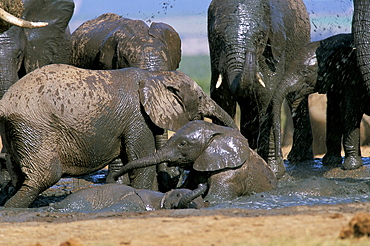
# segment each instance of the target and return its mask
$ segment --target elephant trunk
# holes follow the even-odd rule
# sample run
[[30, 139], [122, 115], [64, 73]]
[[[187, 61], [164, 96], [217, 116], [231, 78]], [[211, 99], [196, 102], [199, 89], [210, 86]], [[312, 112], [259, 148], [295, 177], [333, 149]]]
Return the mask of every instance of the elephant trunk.
[[257, 61], [255, 52], [252, 50], [247, 50], [245, 54], [244, 61], [245, 62], [240, 62], [241, 68], [232, 70], [228, 70], [230, 71], [229, 78], [230, 88], [232, 92], [236, 95], [246, 93], [244, 92], [250, 88], [247, 87], [250, 87], [256, 79], [261, 85], [261, 86], [265, 87], [264, 83], [262, 80], [262, 78], [258, 77], [257, 70]]
[[176, 208], [181, 209], [187, 208], [191, 207], [191, 202], [198, 197], [202, 196], [206, 191], [207, 189], [207, 185], [205, 184], [199, 184], [197, 189], [191, 191], [183, 196], [180, 200]]
[[4, 21], [17, 26], [27, 28], [37, 28], [46, 26], [49, 24], [46, 22], [37, 22], [27, 21], [19, 18], [5, 11], [4, 9], [0, 8], [0, 19], [4, 20]]
[[231, 116], [214, 101], [208, 97], [204, 96], [205, 100], [201, 103], [203, 104], [202, 107], [204, 110], [203, 112], [204, 116], [209, 118], [213, 120], [213, 122], [219, 124], [233, 128], [238, 129], [237, 124], [236, 126], [235, 122]]
[[354, 0], [354, 13], [353, 18], [352, 27], [354, 38], [354, 42], [356, 49], [358, 64], [360, 68], [364, 81], [366, 87], [369, 93], [370, 91], [370, 42], [369, 44], [370, 36], [370, 20], [368, 17], [370, 14], [370, 6], [368, 0]]
[[157, 152], [145, 157], [135, 160], [132, 161], [123, 166], [119, 171], [113, 173], [112, 176], [114, 180], [116, 180], [121, 176], [129, 171], [133, 169], [142, 168], [156, 165], [168, 161], [161, 158], [158, 156], [164, 156], [158, 153], [161, 151], [159, 149]]

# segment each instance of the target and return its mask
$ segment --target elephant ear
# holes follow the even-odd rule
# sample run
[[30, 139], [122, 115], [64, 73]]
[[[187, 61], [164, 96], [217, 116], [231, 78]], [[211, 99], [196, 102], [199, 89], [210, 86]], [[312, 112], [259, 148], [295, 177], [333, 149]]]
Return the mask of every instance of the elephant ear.
[[151, 77], [139, 82], [139, 91], [140, 101], [143, 106], [145, 111], [153, 122], [158, 126], [165, 129], [176, 131], [186, 124], [190, 121], [195, 119], [198, 115], [199, 101], [199, 86], [191, 79], [183, 73], [174, 71], [170, 72], [158, 72], [156, 77]]
[[176, 70], [179, 66], [179, 64], [181, 60], [181, 40], [179, 35], [170, 25], [163, 23], [159, 23], [153, 22], [150, 27], [149, 30], [149, 35], [159, 39], [167, 46], [170, 51], [174, 51], [173, 53], [169, 54], [169, 59], [171, 59], [171, 69], [169, 70]]
[[230, 168], [235, 168], [243, 165], [248, 158], [250, 153], [247, 139], [237, 130], [232, 128], [217, 126], [218, 127], [226, 129], [212, 135], [208, 144], [208, 145], [202, 153], [196, 160], [193, 165], [193, 168], [197, 171], [215, 171]]
[[25, 55], [25, 71], [28, 73], [37, 68], [52, 63], [68, 63], [69, 61], [70, 46], [68, 38], [69, 31], [68, 24], [72, 16], [74, 9], [74, 4], [73, 0], [51, 0], [47, 1], [41, 0], [30, 0], [25, 2], [25, 10], [23, 18], [27, 20], [48, 22], [50, 24], [45, 27], [34, 29], [24, 29], [27, 37], [27, 45]]

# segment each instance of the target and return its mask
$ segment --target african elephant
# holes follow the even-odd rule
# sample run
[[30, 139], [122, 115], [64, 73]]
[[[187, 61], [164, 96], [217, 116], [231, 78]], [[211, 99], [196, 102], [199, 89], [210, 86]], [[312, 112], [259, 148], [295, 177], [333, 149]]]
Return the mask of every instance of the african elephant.
[[[46, 23], [48, 26], [42, 25], [38, 28], [30, 29], [30, 25], [24, 25], [22, 20], [17, 21], [12, 24], [22, 25], [24, 27], [12, 26], [0, 34], [0, 67], [2, 72], [0, 74], [0, 99], [9, 87], [21, 77], [39, 67], [53, 63], [69, 63], [69, 43], [67, 34], [69, 30], [68, 25], [69, 21], [72, 16], [74, 9], [74, 5], [73, 0], [52, 0], [48, 1], [40, 0], [28, 0], [24, 2], [24, 10], [21, 16], [23, 19]], [[18, 2], [11, 0], [12, 4], [16, 4]]]
[[[206, 117], [217, 120], [228, 126], [236, 128], [233, 119], [220, 107], [191, 79], [181, 72], [171, 71], [153, 72], [136, 68], [131, 68], [112, 70], [87, 70], [63, 64], [52, 64], [38, 69], [28, 74], [11, 86], [0, 102], [0, 126], [1, 136], [11, 158], [7, 165], [16, 193], [5, 203], [5, 207], [26, 207], [36, 198], [39, 193], [53, 185], [64, 175], [73, 176], [87, 174], [102, 168], [117, 158], [129, 161], [151, 154], [155, 149], [155, 135], [162, 133], [164, 129], [177, 130], [189, 121]], [[156, 189], [156, 174], [154, 168], [145, 168], [129, 173], [131, 184], [134, 188]]]
[[[324, 70], [322, 72], [319, 68], [319, 74], [322, 78], [320, 84], [327, 85], [326, 81], [331, 81], [330, 86], [326, 87], [327, 99], [327, 135], [326, 142], [327, 152], [323, 158], [323, 164], [330, 165], [342, 164], [341, 147], [343, 143], [345, 158], [342, 167], [344, 170], [357, 169], [363, 165], [360, 147], [360, 126], [364, 113], [370, 116], [370, 94], [367, 93], [366, 86], [363, 80], [362, 74], [358, 66], [354, 47], [347, 47], [338, 50], [331, 55], [327, 60], [325, 66], [318, 66]], [[327, 74], [328, 70], [333, 72]]]
[[128, 163], [118, 172], [114, 173], [115, 179], [130, 170], [159, 164], [166, 161], [170, 166], [175, 165], [190, 171], [186, 179], [183, 186], [189, 189], [195, 189], [197, 185], [203, 183], [208, 185], [208, 190], [206, 193], [205, 200], [212, 201], [230, 200], [240, 196], [245, 196], [264, 191], [273, 189], [277, 187], [277, 180], [275, 174], [261, 157], [249, 147], [247, 139], [236, 129], [231, 128], [218, 125], [209, 122], [196, 120], [188, 123], [176, 132], [160, 150], [147, 156]]
[[278, 177], [282, 176], [285, 172], [281, 149], [276, 148], [278, 139], [273, 133], [272, 114], [271, 108], [273, 95], [279, 90], [278, 85], [291, 65], [290, 61], [298, 55], [300, 50], [310, 41], [310, 23], [306, 8], [302, 0], [223, 0], [212, 0], [208, 10], [208, 37], [210, 49], [211, 67], [211, 82], [210, 89], [211, 97], [234, 118], [237, 102], [240, 107], [240, 126], [242, 134], [247, 138], [252, 149], [256, 149], [259, 154], [267, 161]]
[[[308, 101], [309, 107], [309, 115], [311, 124], [313, 140], [312, 145], [313, 156], [323, 155], [327, 152], [326, 145], [326, 113], [327, 99], [325, 94], [314, 93], [309, 95]], [[360, 146], [364, 146], [370, 144], [370, 117], [364, 114], [361, 121], [360, 130]], [[283, 135], [283, 147], [292, 145], [292, 138], [291, 133], [293, 130], [293, 124], [291, 120], [291, 114], [287, 114], [286, 117], [287, 120], [284, 126]]]
[[354, 10], [352, 22], [352, 30], [354, 38], [354, 45], [356, 48], [356, 56], [359, 67], [364, 81], [365, 87], [370, 94], [370, 45], [369, 41], [370, 37], [370, 18], [369, 20], [370, 6], [368, 0], [354, 0]]
[[[106, 13], [96, 18], [85, 22], [74, 31], [71, 36], [72, 50], [69, 64], [77, 67], [89, 69], [118, 69], [128, 67], [135, 67], [152, 71], [173, 71], [178, 68], [181, 58], [181, 41], [177, 32], [170, 26], [164, 23], [151, 23], [150, 27], [144, 22], [140, 20], [133, 20], [111, 13]], [[177, 185], [180, 174], [177, 170], [169, 170], [165, 164], [158, 168], [158, 178], [160, 191], [167, 191]], [[168, 134], [166, 130], [163, 135], [157, 135], [156, 149], [160, 148], [168, 138]], [[119, 170], [123, 166], [121, 162], [117, 161], [109, 165], [109, 173], [115, 170]]]
[[[299, 128], [294, 130], [292, 151], [288, 154], [288, 159], [293, 162], [300, 161], [306, 157], [309, 152], [312, 156], [312, 136], [307, 104], [301, 102], [303, 98], [306, 99], [308, 95], [314, 92], [327, 93], [327, 110], [326, 145], [327, 151], [323, 159], [323, 165], [336, 165], [342, 163], [341, 150], [342, 141], [345, 154], [345, 160], [342, 166], [343, 169], [355, 169], [362, 166], [362, 162], [359, 145], [360, 141], [360, 135], [359, 128], [364, 113], [367, 113], [367, 96], [361, 74], [357, 65], [355, 52], [352, 34], [338, 34], [320, 41], [311, 43], [304, 48], [301, 52], [306, 53], [306, 59], [292, 61], [299, 69], [299, 73], [291, 73], [288, 77], [284, 78], [283, 83], [287, 83], [289, 86], [275, 94], [275, 99], [274, 111], [280, 109], [283, 98], [288, 94], [287, 98], [291, 105], [296, 105], [293, 114], [296, 118], [294, 125], [299, 125]], [[280, 118], [274, 118], [274, 122], [280, 122]], [[274, 130], [279, 131], [279, 126]]]
[[204, 207], [204, 203], [201, 196], [206, 191], [207, 187], [206, 185], [201, 185], [196, 189], [192, 191], [188, 189], [174, 189], [164, 193], [152, 190], [136, 189], [132, 187], [120, 184], [105, 184], [103, 185], [88, 188], [84, 188], [73, 193], [60, 202], [48, 205], [53, 211], [66, 212], [93, 212], [113, 211], [117, 212], [124, 211], [149, 211], [161, 209], [180, 209], [191, 208], [198, 209]]
[[177, 70], [181, 59], [181, 41], [177, 32], [170, 26], [164, 23], [151, 23], [150, 27], [144, 22], [140, 20], [132, 20], [112, 13], [108, 13], [100, 16], [95, 19], [87, 21], [78, 27], [71, 35], [72, 45], [72, 51], [70, 64], [78, 67], [90, 69], [116, 69], [128, 67], [136, 67], [153, 71]]

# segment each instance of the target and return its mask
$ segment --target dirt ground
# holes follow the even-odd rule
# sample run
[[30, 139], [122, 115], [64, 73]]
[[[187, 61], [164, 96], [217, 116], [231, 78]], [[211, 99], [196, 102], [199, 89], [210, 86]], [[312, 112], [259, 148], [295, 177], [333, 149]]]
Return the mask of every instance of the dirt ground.
[[354, 214], [368, 212], [370, 211], [370, 203], [358, 203], [354, 204], [317, 206], [303, 206], [280, 209], [264, 210], [231, 209], [211, 210], [175, 210], [129, 213], [71, 214], [31, 213], [10, 213], [2, 212], [0, 217], [9, 216], [17, 216], [24, 222], [1, 222], [0, 245], [42, 245], [46, 246], [59, 245], [197, 245], [369, 245], [369, 238], [354, 239], [352, 238], [343, 240], [339, 238], [340, 231], [346, 226]]
[[[312, 206], [298, 206], [279, 209], [263, 210], [235, 209], [203, 210], [162, 210], [149, 212], [95, 213], [75, 213], [67, 214], [18, 210], [0, 210], [0, 245], [36, 246], [70, 245], [74, 246], [87, 245], [174, 245], [370, 245], [368, 237], [340, 239], [339, 236], [341, 231], [357, 213], [370, 213], [370, 203], [359, 202], [348, 204]], [[369, 149], [364, 149], [362, 154], [369, 153]]]

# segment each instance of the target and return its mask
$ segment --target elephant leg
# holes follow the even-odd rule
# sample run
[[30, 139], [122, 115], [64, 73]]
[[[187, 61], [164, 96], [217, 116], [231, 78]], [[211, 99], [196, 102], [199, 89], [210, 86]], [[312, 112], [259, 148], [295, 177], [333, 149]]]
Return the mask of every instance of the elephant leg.
[[282, 150], [276, 150], [275, 140], [272, 129], [270, 128], [268, 141], [267, 143], [263, 143], [260, 145], [266, 145], [268, 146], [267, 153], [264, 149], [264, 151], [258, 149], [261, 153], [261, 157], [266, 156], [268, 156], [263, 159], [265, 159], [268, 165], [275, 174], [278, 179], [280, 179], [285, 174], [286, 170], [284, 162], [282, 156]]
[[[33, 164], [33, 172], [23, 173], [17, 173], [19, 181], [24, 180], [20, 187], [12, 197], [5, 203], [4, 207], [10, 207], [27, 208], [38, 196], [41, 193], [55, 184], [61, 179], [62, 175], [62, 170], [60, 162], [58, 157], [52, 157], [46, 160], [21, 160], [20, 165], [23, 171], [30, 170], [25, 167], [29, 167], [31, 163], [36, 163], [40, 165], [34, 166]], [[50, 156], [50, 152], [46, 153], [38, 153], [42, 156]]]
[[313, 160], [313, 156], [312, 144], [313, 140], [312, 131], [309, 114], [308, 107], [308, 94], [300, 101], [295, 102], [291, 103], [289, 102], [290, 107], [292, 111], [293, 127], [294, 125], [293, 140], [292, 148], [288, 156], [288, 160], [293, 163], [299, 162], [307, 160]]
[[327, 152], [323, 158], [322, 161], [324, 165], [330, 165], [337, 166], [342, 163], [341, 150], [341, 141], [344, 130], [343, 127], [343, 117], [342, 112], [344, 111], [342, 108], [343, 102], [341, 101], [343, 97], [340, 93], [334, 93], [330, 90], [327, 94], [327, 123], [326, 138], [326, 142]]
[[[182, 169], [178, 167], [168, 167], [167, 163], [162, 163], [158, 165], [157, 166], [157, 174], [158, 188], [160, 192], [166, 192], [177, 187], [181, 184], [182, 181], [183, 169]], [[155, 135], [156, 145], [156, 149], [158, 149], [162, 148], [165, 143], [167, 142], [168, 138], [168, 131], [166, 130], [162, 130], [161, 128], [162, 134], [157, 134]]]
[[[282, 150], [277, 148], [277, 141], [281, 141], [279, 139], [275, 139], [273, 127], [272, 113], [265, 113], [261, 118], [259, 131], [259, 135], [257, 137], [257, 152], [268, 164], [275, 174], [277, 178], [281, 178], [285, 174], [286, 170], [283, 160], [282, 155]], [[272, 112], [271, 104], [264, 112]]]
[[343, 147], [345, 152], [345, 158], [342, 167], [345, 170], [349, 170], [356, 169], [364, 165], [361, 157], [360, 140], [360, 126], [363, 114], [362, 113], [362, 106], [353, 107], [353, 105], [362, 105], [358, 100], [354, 99], [354, 102], [350, 102], [351, 100], [351, 96], [348, 96], [346, 110], [344, 121]]
[[[137, 125], [130, 127], [126, 136], [124, 140], [125, 152], [127, 154], [127, 158], [128, 162], [147, 156], [155, 152], [155, 138], [150, 128], [148, 128], [146, 124], [141, 126], [138, 123]], [[158, 186], [156, 174], [156, 166], [142, 168], [131, 170], [129, 173], [129, 177], [131, 186], [137, 189], [143, 189], [158, 190]]]

